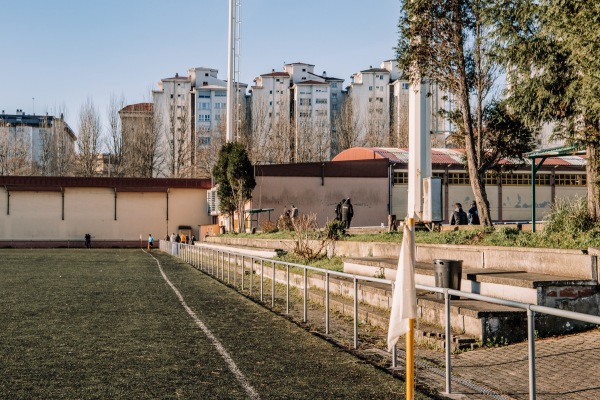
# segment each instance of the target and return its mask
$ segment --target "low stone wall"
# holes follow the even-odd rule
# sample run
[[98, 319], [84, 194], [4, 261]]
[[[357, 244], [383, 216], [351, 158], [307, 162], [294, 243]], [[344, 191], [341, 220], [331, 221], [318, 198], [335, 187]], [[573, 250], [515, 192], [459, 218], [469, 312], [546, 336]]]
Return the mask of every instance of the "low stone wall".
[[[511, 247], [434, 244], [416, 244], [416, 262], [431, 263], [436, 259], [452, 259], [463, 260], [463, 266], [471, 268], [486, 268], [510, 271], [519, 271], [569, 277], [576, 279], [598, 280], [597, 253], [592, 249], [588, 251], [561, 249], [547, 249]], [[343, 257], [364, 257], [399, 258], [401, 243], [395, 242], [363, 242], [337, 241], [335, 245], [334, 254]], [[220, 237], [208, 237], [208, 242], [242, 246], [289, 250], [293, 247], [293, 242], [289, 240]]]

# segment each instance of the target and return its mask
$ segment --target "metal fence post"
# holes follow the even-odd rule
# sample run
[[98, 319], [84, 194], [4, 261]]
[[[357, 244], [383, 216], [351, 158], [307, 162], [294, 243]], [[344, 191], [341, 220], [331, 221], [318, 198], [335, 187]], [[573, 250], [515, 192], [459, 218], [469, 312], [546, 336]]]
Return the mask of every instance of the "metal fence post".
[[274, 261], [272, 261], [272, 289], [271, 304], [272, 308], [274, 308], [275, 300], [275, 280], [276, 270]]
[[355, 274], [353, 279], [354, 281], [354, 348], [357, 349], [358, 347], [358, 281], [356, 276]]
[[451, 327], [450, 300], [450, 296], [447, 289], [444, 291], [445, 299], [445, 348], [445, 357], [446, 371], [445, 375], [446, 393], [451, 394]]
[[253, 292], [253, 279], [254, 261], [254, 257], [251, 257], [251, 263], [250, 272], [249, 279], [250, 277], [249, 289], [249, 293], [250, 297], [252, 296]]
[[241, 289], [242, 293], [244, 289], [244, 284], [245, 266], [245, 257], [243, 254], [241, 257]]
[[531, 310], [530, 305], [527, 308], [528, 332], [529, 373], [529, 400], [536, 400], [536, 383], [535, 360], [535, 312]]
[[303, 298], [304, 296], [303, 303], [304, 307], [303, 316], [303, 322], [307, 323], [307, 319], [308, 309], [307, 311], [308, 305], [308, 294], [307, 281], [308, 283], [307, 274], [307, 268], [303, 268]]
[[290, 300], [290, 266], [286, 264], [286, 314], [289, 314]]
[[329, 322], [330, 316], [329, 302], [330, 300], [330, 291], [329, 289], [330, 277], [328, 269], [325, 274], [326, 274], [325, 279], [326, 277], [325, 288], [325, 333], [329, 335], [330, 324], [330, 320]]
[[264, 259], [261, 259], [260, 276], [260, 301], [263, 302], [264, 286]]

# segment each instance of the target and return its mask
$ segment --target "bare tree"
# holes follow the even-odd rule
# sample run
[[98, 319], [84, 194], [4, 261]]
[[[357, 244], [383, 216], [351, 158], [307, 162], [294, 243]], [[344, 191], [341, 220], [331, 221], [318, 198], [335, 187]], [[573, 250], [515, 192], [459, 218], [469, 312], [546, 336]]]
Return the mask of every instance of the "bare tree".
[[81, 107], [79, 115], [79, 133], [77, 141], [78, 151], [78, 161], [76, 164], [76, 173], [80, 176], [94, 176], [96, 172], [97, 161], [99, 153], [99, 146], [101, 137], [102, 129], [99, 113], [91, 98], [88, 98], [85, 104]]
[[359, 136], [361, 124], [354, 107], [352, 96], [347, 96], [341, 108], [341, 111], [338, 115], [338, 120], [336, 123], [336, 127], [334, 139], [334, 144], [338, 153], [349, 148], [358, 146], [360, 145]]
[[267, 98], [258, 96], [252, 99], [251, 110], [251, 116], [248, 126], [248, 147], [251, 160], [255, 163], [285, 163], [291, 161], [293, 152], [293, 128], [290, 118], [290, 110], [289, 101], [283, 97], [278, 99], [271, 105], [267, 103]]
[[108, 131], [107, 144], [108, 151], [110, 155], [110, 162], [109, 171], [115, 176], [125, 176], [126, 172], [124, 169], [124, 144], [123, 130], [119, 111], [123, 109], [126, 103], [124, 96], [122, 96], [118, 99], [113, 93], [110, 98], [107, 110]]
[[365, 133], [364, 144], [369, 147], [389, 147], [389, 123], [387, 110], [385, 109], [382, 97], [373, 97], [368, 100], [372, 100], [369, 104], [367, 112], [366, 130]]
[[6, 125], [0, 126], [0, 175], [31, 175], [34, 171], [31, 153], [31, 139], [27, 137], [28, 130], [32, 128], [18, 125], [17, 126]]
[[[408, 119], [408, 96], [398, 95], [393, 98], [391, 107], [390, 134], [390, 147], [407, 148], [408, 146], [408, 128], [409, 124]], [[433, 146], [437, 148], [441, 146]]]
[[167, 125], [167, 146], [168, 152], [167, 157], [167, 163], [168, 171], [171, 177], [182, 177], [191, 176], [192, 172], [191, 163], [192, 165], [192, 156], [195, 149], [192, 134], [191, 114], [190, 109], [189, 96], [185, 95], [183, 102], [178, 103], [174, 101], [168, 106]]

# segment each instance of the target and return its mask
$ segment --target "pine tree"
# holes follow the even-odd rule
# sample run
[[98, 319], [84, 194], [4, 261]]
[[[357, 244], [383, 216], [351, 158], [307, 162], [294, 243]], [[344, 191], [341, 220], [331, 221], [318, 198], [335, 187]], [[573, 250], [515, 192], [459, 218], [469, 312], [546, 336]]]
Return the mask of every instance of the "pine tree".
[[599, 189], [600, 157], [600, 60], [597, 56], [600, 52], [600, 8], [595, 1], [565, 0], [558, 1], [544, 0], [533, 2], [526, 0], [496, 0], [494, 12], [490, 17], [499, 22], [494, 32], [498, 46], [495, 50], [507, 69], [507, 79], [509, 86], [507, 92], [510, 107], [525, 117], [528, 124], [534, 126], [546, 123], [554, 124], [554, 137], [566, 139], [567, 143], [587, 147], [587, 159], [588, 211], [594, 219], [600, 218], [600, 194]]

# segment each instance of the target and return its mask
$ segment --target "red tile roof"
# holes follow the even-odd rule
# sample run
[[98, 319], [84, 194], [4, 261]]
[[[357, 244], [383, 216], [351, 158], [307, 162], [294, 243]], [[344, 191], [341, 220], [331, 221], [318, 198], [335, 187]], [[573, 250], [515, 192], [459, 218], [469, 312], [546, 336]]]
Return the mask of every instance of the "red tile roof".
[[328, 85], [328, 83], [326, 82], [321, 82], [313, 80], [305, 80], [307, 81], [302, 81], [295, 83], [298, 85]]
[[261, 76], [282, 77], [289, 77], [290, 75], [286, 72], [270, 72], [272, 73], [262, 74]]

